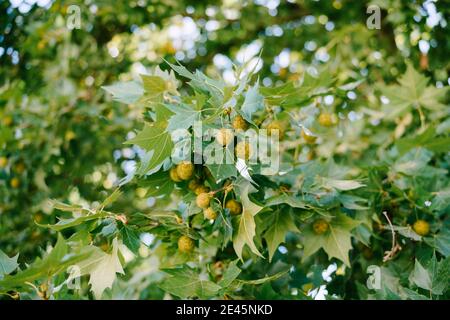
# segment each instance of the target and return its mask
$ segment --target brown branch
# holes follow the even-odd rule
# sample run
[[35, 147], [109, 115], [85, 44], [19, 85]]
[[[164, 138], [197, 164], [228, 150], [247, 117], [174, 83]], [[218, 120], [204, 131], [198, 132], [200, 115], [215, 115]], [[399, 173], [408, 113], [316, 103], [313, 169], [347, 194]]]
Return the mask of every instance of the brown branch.
[[391, 250], [387, 251], [385, 251], [385, 254], [383, 258], [383, 262], [386, 262], [392, 259], [395, 255], [397, 253], [402, 249], [400, 245], [397, 243], [396, 239], [396, 235], [392, 224], [386, 212], [387, 211], [382, 211], [383, 214], [387, 220], [389, 225], [390, 230], [392, 234], [392, 243]]

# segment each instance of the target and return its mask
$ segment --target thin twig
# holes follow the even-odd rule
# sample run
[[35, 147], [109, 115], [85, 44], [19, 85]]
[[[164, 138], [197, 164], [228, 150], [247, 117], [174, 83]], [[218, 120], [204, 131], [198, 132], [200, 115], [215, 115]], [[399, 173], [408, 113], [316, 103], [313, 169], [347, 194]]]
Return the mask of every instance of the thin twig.
[[394, 229], [392, 224], [388, 216], [386, 211], [382, 211], [383, 214], [387, 220], [391, 231], [392, 237], [392, 244], [391, 249], [390, 251], [386, 251], [384, 256], [383, 259], [383, 263], [392, 259], [396, 253], [402, 249], [400, 245], [396, 242], [396, 237]]

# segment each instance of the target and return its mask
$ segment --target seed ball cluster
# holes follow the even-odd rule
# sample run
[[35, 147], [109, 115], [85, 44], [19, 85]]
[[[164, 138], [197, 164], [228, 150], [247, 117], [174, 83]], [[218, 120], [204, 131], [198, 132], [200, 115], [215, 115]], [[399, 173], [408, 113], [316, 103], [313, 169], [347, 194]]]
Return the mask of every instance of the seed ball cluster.
[[329, 228], [329, 225], [327, 221], [323, 219], [317, 219], [313, 224], [313, 230], [316, 234], [320, 235], [325, 233]]
[[[176, 182], [188, 181], [187, 185], [188, 189], [197, 195], [195, 201], [196, 205], [203, 210], [203, 216], [205, 220], [215, 220], [219, 215], [211, 205], [211, 201], [217, 191], [211, 192], [209, 187], [203, 184], [202, 177], [208, 177], [208, 171], [201, 171], [198, 176], [194, 177], [195, 166], [189, 161], [184, 161], [170, 169], [170, 178]], [[216, 131], [215, 138], [216, 142], [223, 146], [229, 145], [235, 138], [233, 130], [229, 128], [222, 128]], [[235, 148], [236, 157], [246, 160], [250, 158], [252, 154], [251, 146], [248, 141], [239, 141]], [[267, 124], [268, 135], [272, 135], [277, 132], [281, 140], [285, 134], [285, 130], [283, 122], [278, 120], [274, 120]], [[194, 240], [187, 236], [183, 235], [178, 240], [178, 248], [180, 252], [191, 252], [195, 249], [195, 244]], [[225, 207], [233, 217], [242, 214], [243, 208], [241, 203], [234, 199], [230, 199], [225, 202]], [[330, 229], [329, 222], [324, 219], [318, 219], [311, 224], [314, 233], [320, 235], [325, 233]], [[333, 126], [335, 122], [332, 114], [322, 112], [319, 116], [318, 121], [320, 125], [327, 127]], [[242, 116], [238, 115], [233, 118], [231, 125], [236, 130], [248, 130], [248, 124]], [[413, 227], [418, 234], [424, 235], [429, 233], [429, 227], [428, 223], [422, 220], [417, 220]], [[306, 143], [311, 144], [316, 143], [317, 137], [313, 135], [308, 134], [305, 130], [301, 130], [301, 136]], [[227, 181], [219, 191], [225, 193], [225, 196], [233, 190], [231, 182]], [[202, 170], [207, 170], [205, 166]]]

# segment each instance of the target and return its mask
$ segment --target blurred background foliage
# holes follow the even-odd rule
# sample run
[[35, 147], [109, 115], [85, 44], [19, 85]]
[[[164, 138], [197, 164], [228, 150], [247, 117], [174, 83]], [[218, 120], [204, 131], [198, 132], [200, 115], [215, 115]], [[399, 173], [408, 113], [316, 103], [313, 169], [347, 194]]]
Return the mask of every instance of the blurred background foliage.
[[[100, 87], [116, 81], [134, 79], [164, 62], [178, 60], [191, 70], [198, 68], [213, 77], [222, 76], [228, 84], [235, 83], [232, 66], [247, 63], [256, 67], [262, 86], [270, 86], [280, 81], [298, 80], [306, 73], [314, 74], [325, 69], [329, 77], [344, 83], [366, 78], [361, 90], [365, 92], [364, 99], [352, 92], [346, 100], [336, 99], [328, 102], [337, 113], [345, 109], [357, 110], [351, 115], [357, 119], [365, 108], [380, 109], [382, 102], [376, 94], [376, 84], [391, 83], [406, 70], [405, 59], [411, 60], [414, 66], [431, 78], [431, 83], [438, 87], [447, 86], [450, 80], [449, 71], [450, 34], [447, 25], [450, 21], [450, 6], [448, 1], [416, 1], [394, 0], [355, 1], [347, 0], [313, 1], [294, 0], [202, 1], [171, 0], [95, 1], [8, 0], [0, 4], [0, 248], [10, 256], [20, 252], [20, 262], [31, 262], [46, 245], [55, 241], [55, 235], [33, 223], [56, 223], [55, 213], [47, 200], [54, 199], [91, 206], [106, 197], [120, 178], [126, 175], [135, 164], [138, 150], [122, 144], [142, 116], [139, 106], [126, 106], [113, 101]], [[124, 194], [115, 205], [115, 211], [129, 213], [150, 208], [151, 203], [141, 188], [125, 187]], [[379, 5], [382, 15], [380, 31], [366, 28], [367, 10], [369, 4]], [[79, 6], [81, 14], [81, 28], [72, 30], [67, 27], [69, 5]], [[358, 135], [349, 148], [354, 152], [362, 151], [365, 143]], [[386, 125], [388, 129], [395, 130], [399, 122]]]

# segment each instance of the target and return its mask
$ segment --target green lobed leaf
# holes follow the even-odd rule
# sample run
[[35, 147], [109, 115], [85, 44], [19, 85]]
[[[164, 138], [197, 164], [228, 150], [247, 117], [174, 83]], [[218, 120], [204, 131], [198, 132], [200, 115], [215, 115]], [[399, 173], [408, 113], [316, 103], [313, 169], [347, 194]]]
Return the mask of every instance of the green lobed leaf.
[[281, 210], [279, 209], [270, 214], [271, 216], [270, 220], [269, 227], [265, 232], [263, 236], [266, 241], [268, 246], [269, 256], [269, 261], [271, 261], [276, 250], [281, 243], [284, 242], [287, 232], [297, 232], [299, 231], [295, 225], [290, 211], [286, 210]]
[[161, 165], [164, 160], [170, 156], [174, 145], [171, 139], [170, 134], [166, 131], [164, 123], [157, 123], [152, 125], [148, 124], [145, 125], [144, 129], [137, 134], [136, 137], [125, 142], [127, 144], [134, 144], [139, 146], [147, 151], [152, 152], [151, 158], [147, 162], [143, 163], [144, 168], [140, 172], [147, 172]]
[[241, 198], [243, 210], [241, 215], [239, 218], [239, 225], [238, 229], [233, 238], [233, 246], [236, 253], [238, 257], [242, 260], [242, 252], [245, 245], [246, 245], [250, 248], [252, 252], [261, 257], [262, 257], [261, 253], [258, 250], [254, 242], [254, 238], [256, 235], [256, 225], [254, 217], [262, 208], [251, 201], [248, 196], [250, 191], [254, 190], [249, 181], [243, 180], [239, 186], [239, 193]]

